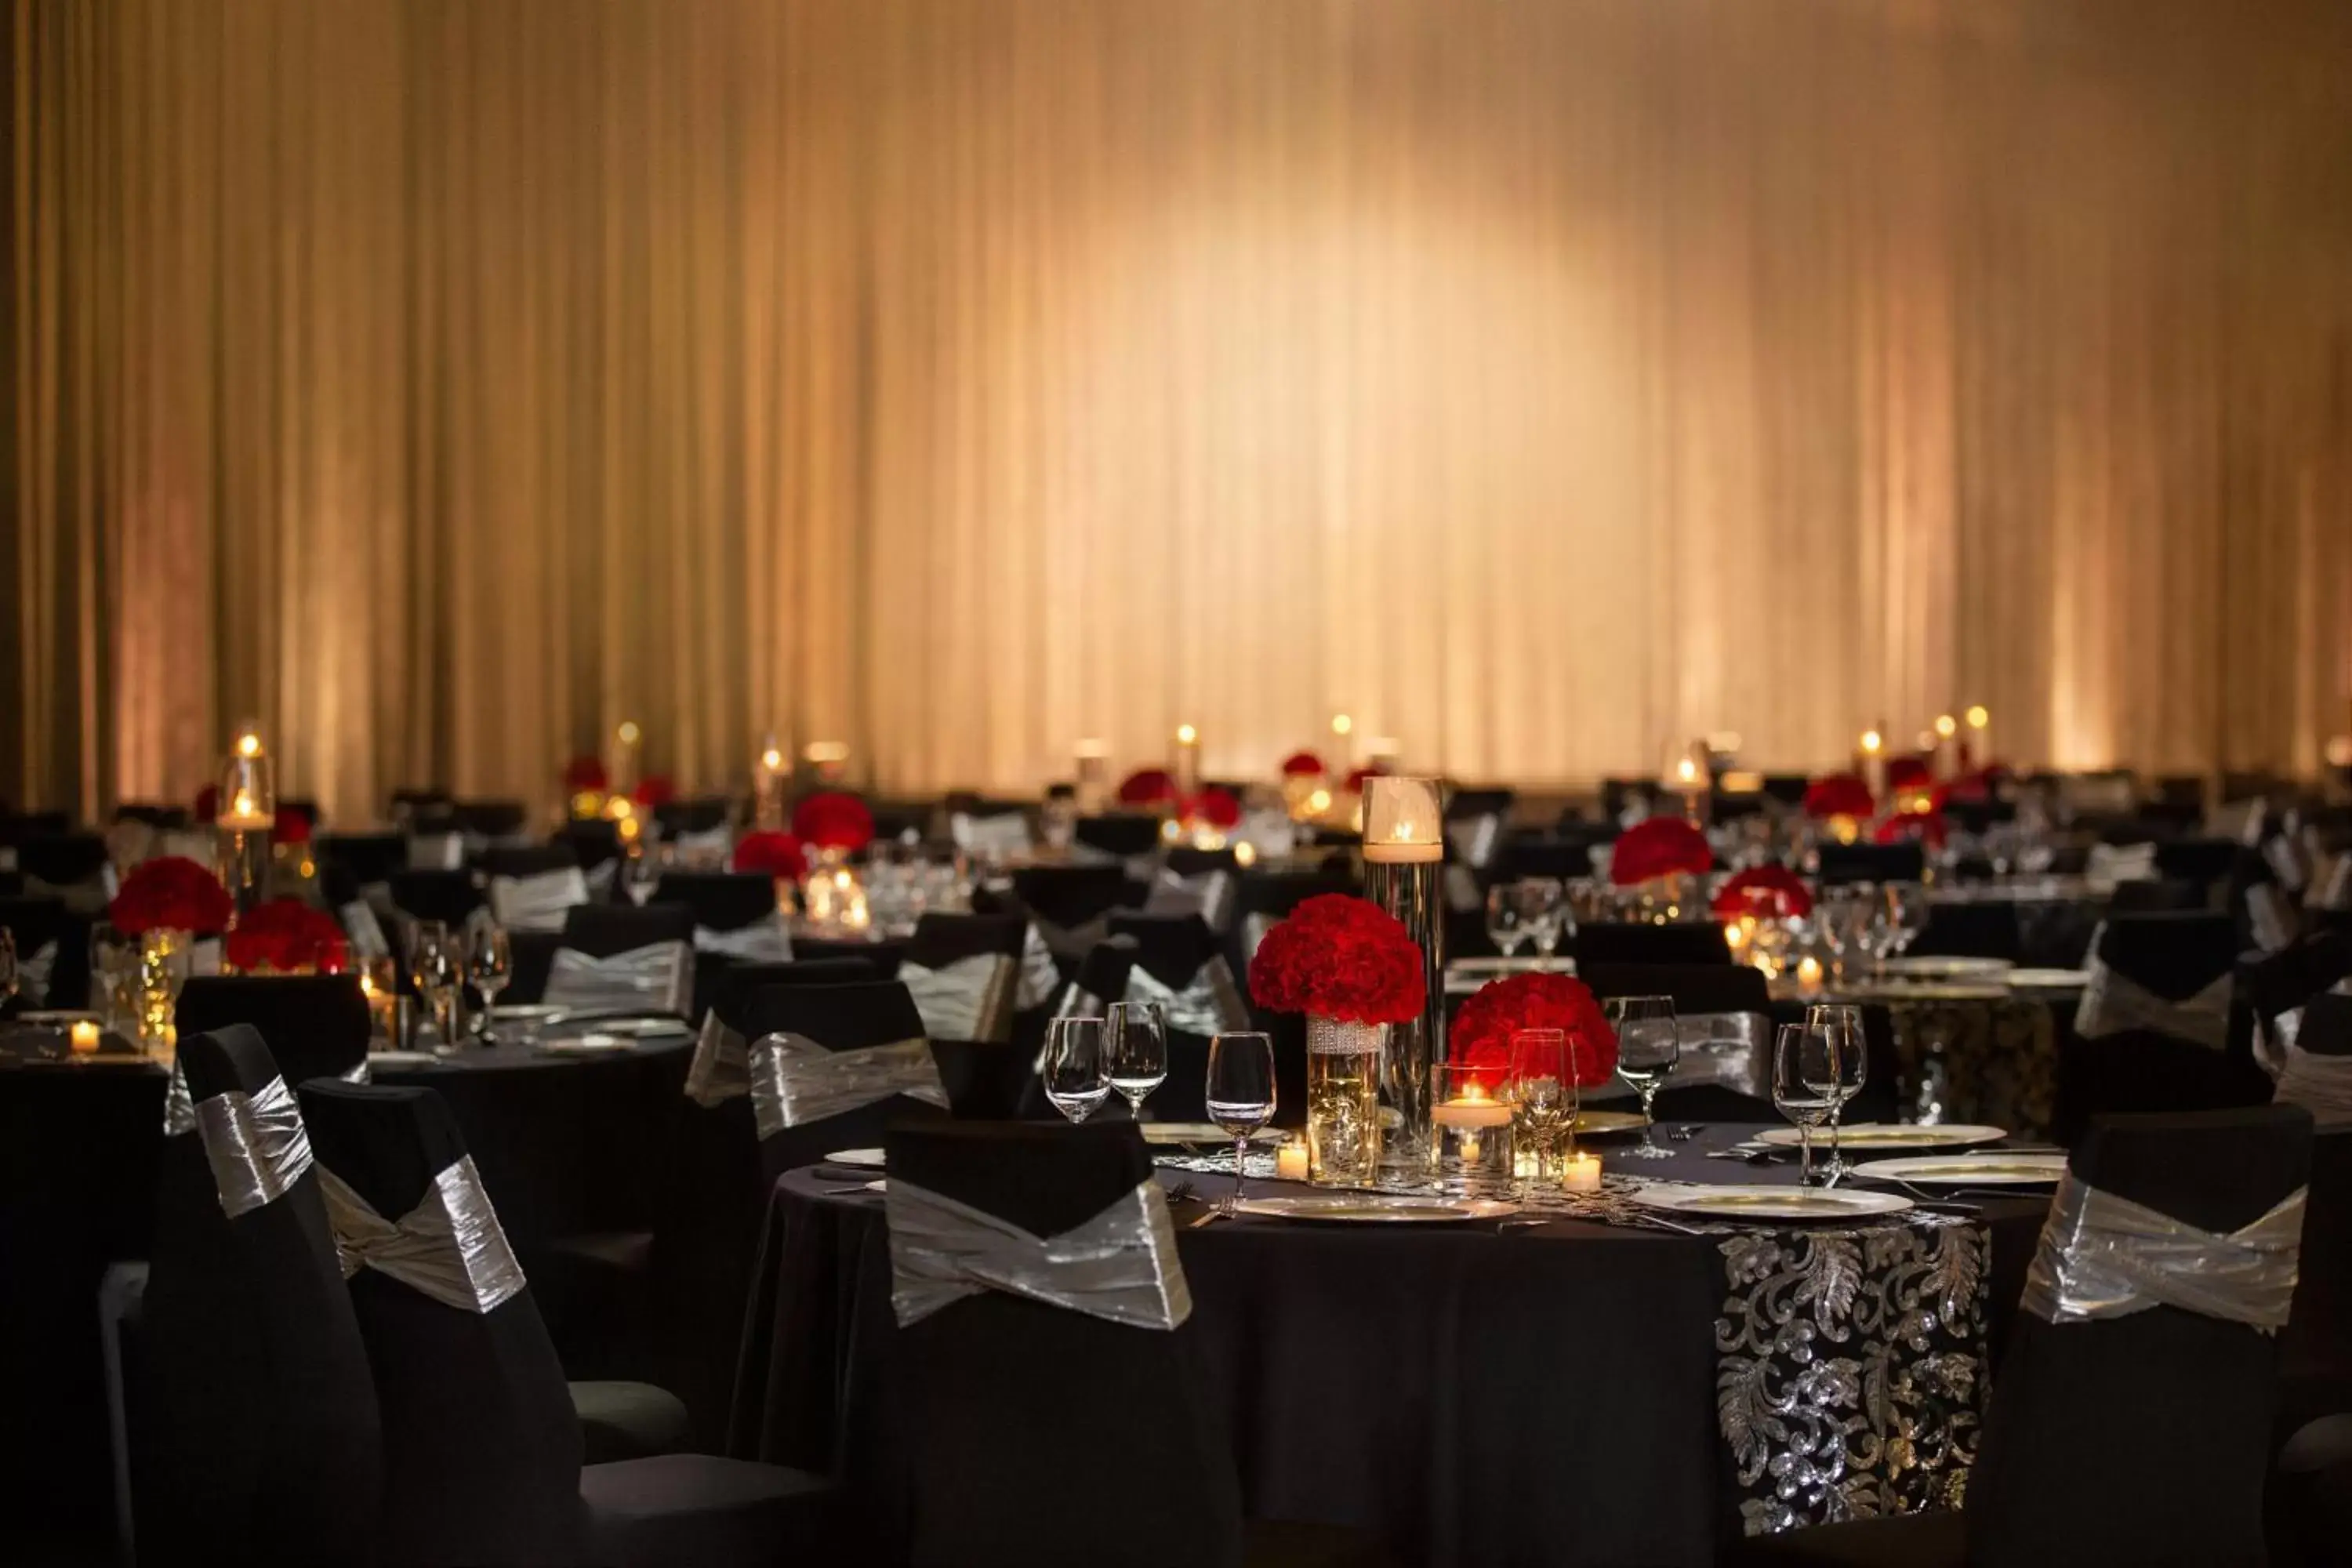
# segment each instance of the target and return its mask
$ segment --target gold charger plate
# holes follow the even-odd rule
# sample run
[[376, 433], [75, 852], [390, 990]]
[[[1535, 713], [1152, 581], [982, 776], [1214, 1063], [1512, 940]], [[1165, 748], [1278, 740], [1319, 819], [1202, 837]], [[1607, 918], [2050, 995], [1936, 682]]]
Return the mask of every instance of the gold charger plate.
[[1579, 1111], [1576, 1121], [1576, 1130], [1579, 1133], [1593, 1135], [1607, 1135], [1641, 1131], [1644, 1125], [1644, 1118], [1638, 1112], [1602, 1110]]
[[1707, 1185], [1653, 1184], [1639, 1188], [1632, 1195], [1633, 1202], [1646, 1207], [1693, 1215], [1745, 1220], [1834, 1221], [1879, 1216], [1906, 1212], [1914, 1206], [1911, 1200], [1892, 1193], [1851, 1188], [1811, 1189], [1791, 1185]]
[[1499, 1218], [1518, 1212], [1520, 1205], [1504, 1200], [1479, 1198], [1450, 1198], [1366, 1194], [1336, 1194], [1326, 1195], [1245, 1199], [1234, 1205], [1239, 1214], [1313, 1223], [1352, 1224], [1452, 1224]]
[[[1837, 1146], [1847, 1152], [1864, 1149], [1957, 1149], [1997, 1142], [2009, 1135], [2004, 1129], [1981, 1124], [1940, 1124], [1935, 1125], [1855, 1123], [1840, 1128]], [[1769, 1128], [1757, 1134], [1754, 1142], [1772, 1148], [1797, 1148], [1801, 1142], [1801, 1130], [1794, 1126]], [[1828, 1128], [1815, 1128], [1812, 1142], [1817, 1153], [1831, 1145]]]

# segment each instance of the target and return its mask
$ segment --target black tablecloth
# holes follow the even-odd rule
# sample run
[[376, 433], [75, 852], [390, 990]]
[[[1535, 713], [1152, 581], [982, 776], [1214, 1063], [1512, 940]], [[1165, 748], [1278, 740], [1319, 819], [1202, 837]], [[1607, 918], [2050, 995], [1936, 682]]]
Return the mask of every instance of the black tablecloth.
[[[1809, 1254], [1836, 1234], [1767, 1231], [1692, 1237], [1575, 1221], [1496, 1235], [1490, 1226], [1376, 1231], [1241, 1219], [1179, 1232], [1179, 1246], [1249, 1509], [1264, 1516], [1321, 1519], [1379, 1528], [1400, 1561], [1433, 1565], [1568, 1563], [1706, 1564], [1759, 1506], [1718, 1405], [1719, 1384], [1772, 1356], [1830, 1355], [1829, 1333], [1815, 1344], [1806, 1283], [1844, 1261]], [[903, 1513], [890, 1384], [889, 1266], [880, 1199], [853, 1191], [854, 1174], [823, 1168], [787, 1174], [774, 1192], [747, 1331], [730, 1445], [736, 1455], [837, 1471], [878, 1530]], [[1990, 1235], [1987, 1314], [1996, 1327], [2011, 1313], [2043, 1205], [2032, 1198], [1987, 1205], [1974, 1234], [1979, 1258]], [[1677, 1156], [1633, 1173], [1686, 1181], [1786, 1181], [1793, 1171], [1699, 1157], [1752, 1129], [1713, 1128]], [[1788, 1341], [1741, 1361], [1758, 1311]], [[1979, 1396], [1981, 1363], [1972, 1355], [1958, 1400]], [[1776, 1439], [1749, 1431], [1743, 1454], [1757, 1463]], [[1084, 1376], [1084, 1369], [1039, 1368], [1039, 1377]], [[1897, 1310], [1865, 1283], [1865, 1306]], [[1224, 1177], [1186, 1177], [1214, 1194]]]
[[[34, 1064], [0, 1069], [0, 1517], [90, 1522], [105, 1516], [110, 1486], [97, 1293], [108, 1264], [147, 1255], [167, 1072], [150, 1061]], [[548, 1237], [573, 1230], [647, 1228], [656, 1184], [690, 1057], [688, 1040], [670, 1040], [588, 1056], [543, 1054], [515, 1046], [467, 1051], [434, 1066], [378, 1065], [374, 1081], [434, 1087], [449, 1103], [509, 1235], [527, 1261]]]

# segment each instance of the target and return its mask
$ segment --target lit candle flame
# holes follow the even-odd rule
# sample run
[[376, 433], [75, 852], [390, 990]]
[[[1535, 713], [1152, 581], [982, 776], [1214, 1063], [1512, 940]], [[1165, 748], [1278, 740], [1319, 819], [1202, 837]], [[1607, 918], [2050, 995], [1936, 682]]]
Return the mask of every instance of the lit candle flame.
[[1695, 783], [1696, 776], [1696, 766], [1691, 759], [1684, 758], [1677, 763], [1677, 774], [1680, 781], [1685, 784]]
[[781, 770], [783, 764], [781, 750], [772, 745], [762, 752], [761, 760], [762, 767], [772, 772]]
[[1197, 743], [1197, 729], [1188, 722], [1178, 726], [1175, 734], [1178, 744], [1189, 746]]
[[1982, 730], [1989, 725], [1989, 711], [1983, 705], [1973, 705], [1967, 710], [1966, 718], [1968, 723], [1972, 729]]
[[262, 747], [258, 735], [249, 731], [237, 737], [236, 750], [239, 756], [248, 759], [256, 758], [260, 754]]
[[1937, 717], [1934, 722], [1935, 732], [1940, 737], [1946, 739], [1951, 738], [1956, 734], [1958, 727], [1957, 721], [1951, 714], [1943, 714]]
[[1876, 753], [1883, 746], [1883, 738], [1878, 731], [1874, 730], [1864, 731], [1860, 739], [1861, 748], [1866, 753]]
[[1336, 735], [1345, 737], [1350, 733], [1353, 726], [1351, 716], [1345, 712], [1339, 712], [1333, 715], [1330, 721], [1331, 731]]
[[239, 820], [250, 818], [255, 815], [255, 807], [249, 792], [240, 789], [233, 799], [231, 816]]
[[635, 745], [640, 738], [640, 728], [635, 721], [624, 721], [618, 726], [616, 731], [617, 738], [625, 744]]

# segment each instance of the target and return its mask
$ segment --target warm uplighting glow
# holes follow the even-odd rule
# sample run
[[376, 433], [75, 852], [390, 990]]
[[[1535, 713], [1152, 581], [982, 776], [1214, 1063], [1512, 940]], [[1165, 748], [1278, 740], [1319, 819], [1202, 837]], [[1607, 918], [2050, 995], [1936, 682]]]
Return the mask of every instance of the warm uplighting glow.
[[811, 742], [804, 749], [803, 756], [809, 763], [821, 764], [839, 763], [846, 760], [850, 750], [845, 742], [835, 741]]
[[1937, 735], [1945, 739], [1949, 739], [1957, 733], [1958, 723], [1954, 717], [1948, 713], [1937, 716], [1934, 721], [1934, 730]]
[[1966, 711], [1966, 721], [1970, 728], [1978, 730], [1985, 729], [1989, 724], [1989, 711], [1983, 705], [1972, 705]]
[[1330, 721], [1330, 731], [1335, 735], [1344, 737], [1349, 735], [1353, 727], [1352, 718], [1347, 712], [1334, 713]]
[[1098, 739], [1085, 739], [1076, 743], [1075, 753], [1079, 759], [1093, 760], [1108, 758], [1110, 749], [1108, 742]]
[[633, 721], [624, 721], [618, 726], [616, 731], [617, 739], [625, 744], [634, 745], [639, 741], [641, 732], [638, 724]]
[[2325, 758], [2330, 766], [2340, 768], [2352, 768], [2352, 734], [2334, 736], [2326, 744], [2324, 752]]
[[1237, 865], [1245, 868], [1255, 864], [1257, 855], [1255, 845], [1247, 839], [1234, 843], [1233, 847]]
[[1884, 741], [1880, 732], [1876, 729], [1864, 731], [1860, 738], [1861, 750], [1867, 754], [1874, 754], [1883, 749]]
[[1333, 798], [1329, 789], [1318, 787], [1311, 793], [1307, 798], [1307, 805], [1311, 812], [1319, 815], [1330, 809]]
[[1178, 726], [1174, 735], [1178, 744], [1187, 746], [1197, 744], [1198, 733], [1195, 727], [1188, 722]]

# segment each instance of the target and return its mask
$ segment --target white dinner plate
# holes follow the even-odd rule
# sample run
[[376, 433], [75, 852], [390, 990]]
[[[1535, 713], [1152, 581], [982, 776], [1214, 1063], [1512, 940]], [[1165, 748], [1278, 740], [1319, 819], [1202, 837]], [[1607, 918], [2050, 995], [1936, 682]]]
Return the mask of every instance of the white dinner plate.
[[[1142, 1138], [1149, 1144], [1212, 1144], [1229, 1148], [1235, 1142], [1233, 1135], [1210, 1122], [1151, 1121], [1139, 1124]], [[1280, 1129], [1264, 1128], [1249, 1134], [1253, 1143], [1278, 1142], [1286, 1135]]]
[[1743, 1220], [1784, 1220], [1805, 1221], [1843, 1220], [1900, 1213], [1914, 1207], [1911, 1200], [1895, 1194], [1851, 1188], [1811, 1189], [1791, 1185], [1706, 1185], [1657, 1184], [1641, 1186], [1632, 1195], [1633, 1201], [1644, 1206], [1689, 1215]]
[[33, 1010], [19, 1014], [15, 1021], [23, 1025], [64, 1029], [78, 1022], [100, 1022], [100, 1016], [90, 1012], [66, 1010]]
[[1853, 1167], [1853, 1174], [1860, 1178], [1897, 1181], [1918, 1185], [1990, 1186], [2003, 1185], [2047, 1185], [2055, 1184], [2065, 1173], [2067, 1156], [2063, 1152], [1988, 1152], [1960, 1155], [1909, 1157], [1868, 1162]]
[[436, 1065], [443, 1059], [427, 1051], [399, 1049], [371, 1051], [367, 1058], [372, 1067], [427, 1067]]
[[835, 1152], [825, 1156], [824, 1163], [850, 1167], [882, 1169], [886, 1163], [885, 1152], [878, 1148], [861, 1148]]
[[[1945, 1149], [1968, 1147], [1998, 1141], [2009, 1135], [2004, 1129], [1984, 1125], [1964, 1124], [1930, 1125], [1858, 1123], [1847, 1125], [1839, 1130], [1838, 1144], [1844, 1151], [1898, 1148]], [[1755, 1142], [1774, 1148], [1797, 1148], [1802, 1140], [1797, 1127], [1773, 1127], [1756, 1135]], [[1828, 1148], [1829, 1133], [1825, 1127], [1813, 1131], [1816, 1152]]]
[[1499, 1218], [1518, 1212], [1518, 1204], [1497, 1199], [1396, 1195], [1366, 1193], [1318, 1194], [1309, 1196], [1244, 1199], [1234, 1206], [1239, 1214], [1315, 1223], [1352, 1224], [1407, 1224], [1459, 1223]]
[[1937, 955], [1932, 956], [1901, 957], [1890, 960], [1884, 966], [1888, 975], [1919, 980], [1993, 980], [2003, 976], [2015, 967], [2011, 961], [1997, 958]]
[[635, 1038], [615, 1033], [592, 1032], [574, 1037], [540, 1040], [535, 1048], [543, 1053], [560, 1055], [588, 1055], [604, 1054], [630, 1050], [635, 1043]]
[[567, 1009], [560, 1005], [544, 1004], [509, 1004], [495, 1005], [489, 1011], [493, 1022], [547, 1021], [563, 1016]]
[[2009, 971], [2002, 978], [2011, 989], [2082, 989], [2089, 984], [2091, 977], [2089, 972], [2082, 970], [2019, 968]]

